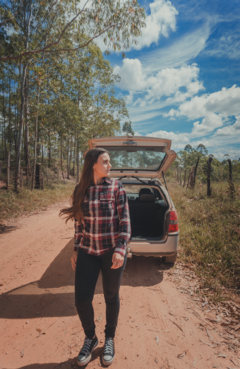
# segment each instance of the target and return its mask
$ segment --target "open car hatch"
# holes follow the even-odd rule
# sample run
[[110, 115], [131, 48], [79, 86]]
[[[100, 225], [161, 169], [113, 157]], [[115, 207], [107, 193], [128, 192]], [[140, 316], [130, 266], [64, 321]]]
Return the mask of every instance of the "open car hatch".
[[111, 177], [127, 176], [126, 177], [136, 176], [148, 178], [153, 178], [166, 173], [166, 172], [174, 161], [177, 155], [173, 150], [170, 150], [171, 144], [171, 140], [166, 139], [138, 136], [118, 136], [114, 137], [97, 138], [89, 140], [89, 149], [100, 147], [105, 149], [109, 152], [111, 165], [112, 165], [111, 172]]

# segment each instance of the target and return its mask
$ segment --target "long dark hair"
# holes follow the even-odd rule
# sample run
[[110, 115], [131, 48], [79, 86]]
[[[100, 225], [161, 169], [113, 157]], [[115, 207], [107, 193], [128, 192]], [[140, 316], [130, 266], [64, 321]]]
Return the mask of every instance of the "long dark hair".
[[72, 207], [61, 209], [59, 215], [61, 216], [66, 215], [66, 222], [71, 219], [76, 219], [80, 222], [83, 218], [84, 214], [83, 201], [87, 190], [89, 186], [94, 184], [93, 166], [97, 161], [99, 156], [104, 153], [108, 153], [108, 151], [102, 148], [95, 148], [89, 150], [86, 154], [84, 160], [84, 164], [80, 180], [71, 196]]

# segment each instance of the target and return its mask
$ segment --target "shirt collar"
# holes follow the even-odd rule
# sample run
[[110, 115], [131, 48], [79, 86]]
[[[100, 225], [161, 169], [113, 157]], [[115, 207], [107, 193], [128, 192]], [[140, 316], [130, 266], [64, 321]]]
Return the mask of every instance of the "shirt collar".
[[109, 177], [103, 177], [101, 183], [99, 184], [103, 184], [105, 182], [109, 184], [111, 183], [111, 181]]
[[[98, 185], [100, 185], [104, 184], [104, 182], [108, 184], [111, 184], [111, 181], [109, 177], [103, 177], [101, 181]], [[96, 185], [95, 184], [91, 184], [90, 187], [95, 187]]]

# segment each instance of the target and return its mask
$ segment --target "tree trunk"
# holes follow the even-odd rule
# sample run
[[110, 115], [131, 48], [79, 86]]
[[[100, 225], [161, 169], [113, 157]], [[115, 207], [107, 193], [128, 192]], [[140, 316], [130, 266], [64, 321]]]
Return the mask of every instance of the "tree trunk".
[[72, 155], [72, 135], [71, 138], [71, 142], [70, 151], [69, 166], [69, 175], [71, 170]]
[[63, 171], [63, 147], [62, 140], [62, 136], [61, 134], [60, 141], [60, 154], [61, 160], [60, 158], [61, 171]]
[[187, 188], [188, 188], [190, 184], [190, 180], [191, 176], [192, 168], [189, 170], [188, 180], [187, 184]]
[[50, 134], [50, 130], [48, 131], [49, 141], [49, 145], [48, 154], [49, 162], [48, 165], [50, 169], [51, 163], [51, 141]]
[[177, 181], [179, 184], [179, 164], [177, 162]]
[[15, 184], [15, 191], [18, 192], [19, 192], [19, 185], [20, 165], [21, 156], [22, 140], [23, 127], [24, 117], [24, 108], [25, 100], [24, 91], [27, 67], [27, 64], [25, 64], [23, 68], [23, 72], [21, 84], [21, 104], [20, 117], [19, 132], [18, 143], [17, 152], [16, 165]]
[[182, 169], [180, 167], [180, 186], [182, 186]]
[[10, 154], [11, 156], [12, 146], [12, 134], [11, 119], [11, 90], [10, 77], [9, 80], [9, 148]]
[[196, 180], [196, 175], [199, 161], [200, 157], [198, 157], [197, 161], [195, 166], [192, 167], [192, 169], [190, 181], [190, 186], [193, 190], [194, 189]]
[[234, 185], [232, 179], [232, 164], [231, 159], [228, 159], [229, 167], [229, 185], [230, 195], [233, 200], [234, 196], [234, 191], [235, 193]]
[[208, 161], [207, 162], [208, 167], [207, 176], [207, 196], [210, 197], [211, 195], [212, 188], [211, 187], [211, 167], [212, 157], [209, 157]]
[[7, 154], [7, 171], [6, 186], [7, 190], [9, 189], [10, 179], [10, 151], [8, 151]]
[[70, 175], [69, 171], [70, 173], [69, 158], [69, 139], [68, 137], [67, 150], [67, 179], [69, 179], [69, 173]]
[[35, 129], [34, 146], [34, 153], [33, 166], [32, 183], [32, 190], [34, 187], [35, 182], [36, 168], [37, 150], [37, 145], [38, 127], [38, 109], [39, 103], [40, 89], [40, 85], [38, 85], [37, 96], [37, 110], [35, 120]]
[[184, 174], [184, 178], [183, 189], [185, 187], [186, 181], [186, 174], [187, 172], [185, 168]]
[[75, 176], [75, 167], [76, 153], [76, 135], [74, 138], [74, 148], [73, 163], [73, 176]]
[[28, 81], [28, 77], [26, 74], [25, 89], [25, 157], [26, 167], [30, 168], [30, 156], [29, 139], [29, 100]]
[[35, 187], [36, 189], [40, 189], [40, 164], [36, 164], [36, 176]]
[[[25, 88], [26, 75], [28, 66], [28, 62], [25, 62], [23, 68], [21, 84], [21, 105], [20, 118], [19, 133], [18, 144], [16, 162], [15, 184], [15, 191], [19, 193], [19, 187], [20, 167], [21, 154], [22, 142], [22, 137], [23, 127], [24, 115], [25, 95], [24, 96], [25, 92], [24, 86]], [[30, 26], [32, 14], [32, 3], [33, 1], [31, 0], [29, 17], [26, 26], [26, 34], [25, 49], [27, 52], [28, 48], [28, 45], [30, 29]], [[25, 4], [24, 15], [26, 20], [26, 2]]]
[[80, 182], [79, 181], [79, 144], [77, 139], [76, 157], [76, 163], [77, 167], [76, 174], [76, 183]]

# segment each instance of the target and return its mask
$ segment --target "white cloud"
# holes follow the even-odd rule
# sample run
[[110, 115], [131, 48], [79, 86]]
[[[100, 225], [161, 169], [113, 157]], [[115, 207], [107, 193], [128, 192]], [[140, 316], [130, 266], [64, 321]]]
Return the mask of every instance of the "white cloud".
[[162, 34], [164, 37], [168, 37], [170, 31], [175, 31], [176, 27], [176, 17], [179, 13], [169, 0], [156, 0], [150, 4], [150, 15], [147, 16], [145, 22], [147, 27], [142, 29], [142, 35], [139, 39], [137, 45], [133, 45], [132, 48], [137, 49], [141, 49], [146, 46], [149, 47], [153, 43], [157, 44], [160, 37]]
[[[138, 43], [136, 44], [132, 44], [130, 47], [131, 51], [133, 49], [139, 50], [144, 47], [148, 47], [153, 43], [157, 44], [161, 36], [168, 37], [170, 32], [176, 30], [176, 16], [178, 15], [178, 11], [176, 9], [169, 0], [154, 0], [149, 6], [150, 10], [150, 14], [145, 18], [146, 27], [141, 29], [142, 35], [137, 39]], [[98, 37], [95, 41], [102, 51], [106, 51], [107, 47], [103, 41], [104, 35], [102, 37]], [[127, 51], [122, 49], [121, 51]]]
[[[114, 72], [121, 76], [121, 81], [118, 86], [122, 89], [130, 91], [127, 101], [133, 106], [138, 106], [142, 107], [148, 104], [152, 105], [155, 101], [160, 100], [163, 96], [170, 97], [165, 104], [166, 105], [172, 104], [178, 102], [182, 102], [195, 94], [204, 88], [202, 84], [198, 79], [199, 69], [196, 64], [182, 66], [181, 68], [167, 68], [158, 72], [155, 76], [148, 76], [138, 59], [124, 59], [122, 67], [118, 66], [115, 67]], [[141, 96], [137, 100], [133, 101], [135, 92], [141, 92]]]
[[230, 59], [239, 59], [240, 55], [240, 30], [238, 29], [231, 33], [227, 32], [223, 35], [220, 38], [216, 39], [215, 38], [208, 42], [207, 48], [204, 51], [204, 55], [210, 56], [221, 57], [226, 57]]
[[226, 126], [222, 128], [217, 130], [215, 134], [215, 137], [228, 137], [237, 136], [239, 140], [240, 138], [240, 116], [238, 116], [237, 118], [236, 116], [236, 121], [234, 124]]
[[173, 149], [180, 149], [184, 148], [186, 144], [188, 144], [190, 140], [189, 138], [189, 134], [187, 133], [179, 133], [169, 132], [160, 130], [146, 135], [148, 137], [157, 137], [162, 138], [169, 139], [172, 141], [172, 145]]
[[193, 97], [190, 101], [185, 101], [177, 110], [171, 109], [168, 114], [163, 115], [166, 116], [173, 117], [176, 116], [186, 116], [190, 119], [196, 119], [207, 116], [214, 117], [214, 122], [216, 119], [216, 117], [209, 114], [221, 114], [226, 117], [229, 116], [240, 115], [240, 88], [234, 85], [228, 89], [224, 88], [220, 91], [210, 94], [205, 94], [201, 96], [197, 96]]
[[166, 47], [163, 47], [143, 55], [140, 58], [142, 65], [147, 72], [152, 73], [160, 70], [165, 68], [169, 68], [178, 67], [197, 57], [198, 54], [205, 48], [207, 39], [211, 33], [211, 28], [209, 22], [206, 22], [200, 27], [184, 35], [179, 38], [173, 43]]
[[118, 85], [118, 87], [122, 88], [124, 90], [134, 91], [143, 90], [146, 88], [146, 76], [142, 68], [141, 62], [137, 59], [127, 59], [127, 58], [123, 60], [123, 65], [122, 67], [116, 66], [114, 69], [114, 73], [119, 74], [121, 77], [121, 81]]
[[223, 116], [212, 113], [210, 113], [204, 118], [203, 118], [201, 123], [198, 121], [193, 123], [193, 128], [191, 133], [191, 137], [200, 137], [204, 136], [215, 129], [222, 126], [223, 124], [222, 117]]

